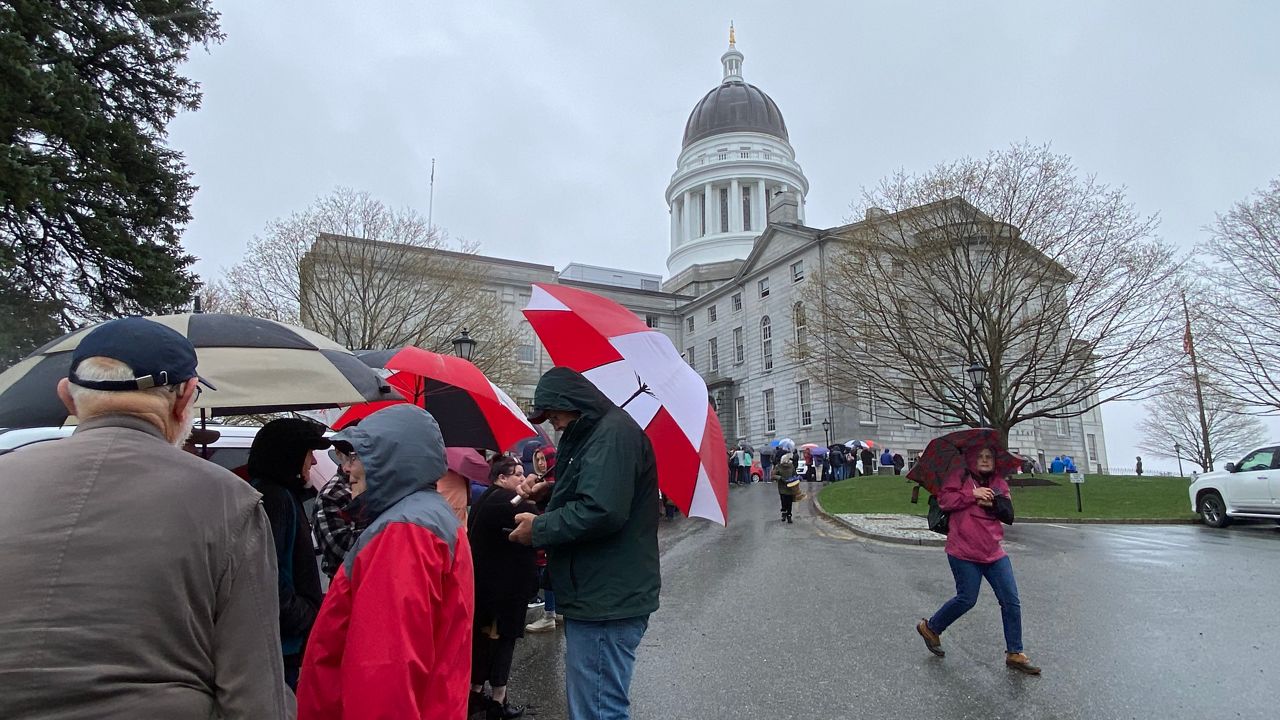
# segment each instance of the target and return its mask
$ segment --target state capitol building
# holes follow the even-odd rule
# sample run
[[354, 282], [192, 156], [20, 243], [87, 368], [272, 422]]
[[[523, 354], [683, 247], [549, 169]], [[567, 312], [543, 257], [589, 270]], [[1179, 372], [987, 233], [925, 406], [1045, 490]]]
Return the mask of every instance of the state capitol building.
[[[523, 375], [510, 394], [527, 409], [538, 379], [553, 364], [519, 311], [528, 304], [532, 283], [557, 283], [581, 288], [616, 300], [668, 336], [706, 383], [729, 445], [741, 440], [761, 448], [777, 437], [822, 444], [867, 438], [914, 461], [930, 439], [946, 431], [913, 420], [909, 411], [899, 412], [877, 396], [875, 388], [857, 388], [837, 399], [824, 382], [822, 363], [805, 362], [788, 350], [802, 344], [807, 331], [804, 288], [838, 239], [871, 219], [826, 229], [808, 226], [805, 207], [809, 184], [796, 157], [781, 110], [764, 91], [744, 80], [743, 59], [732, 37], [722, 57], [723, 79], [696, 103], [686, 123], [676, 168], [664, 193], [671, 217], [667, 276], [573, 263], [558, 271], [552, 266], [484, 256], [471, 256], [512, 322], [520, 327], [524, 338], [516, 353]], [[1106, 472], [1108, 467], [1101, 414], [1097, 408], [1075, 418], [1020, 423], [1009, 434], [1009, 450], [1039, 459], [1045, 468], [1055, 455], [1070, 455], [1089, 472]]]

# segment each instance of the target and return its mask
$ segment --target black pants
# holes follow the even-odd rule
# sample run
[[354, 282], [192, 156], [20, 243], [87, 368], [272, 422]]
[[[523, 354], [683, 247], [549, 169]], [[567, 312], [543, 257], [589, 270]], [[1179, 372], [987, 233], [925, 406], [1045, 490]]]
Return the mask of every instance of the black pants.
[[292, 690], [296, 691], [303, 657], [302, 653], [283, 655], [283, 662], [285, 678], [286, 683]]
[[781, 506], [781, 512], [786, 516], [790, 516], [792, 512], [792, 508], [794, 500], [794, 496], [790, 495], [780, 494]]
[[471, 685], [483, 685], [487, 680], [491, 687], [500, 687], [508, 684], [516, 640], [516, 637], [501, 637], [496, 640], [489, 638], [486, 633], [478, 632], [473, 634]]

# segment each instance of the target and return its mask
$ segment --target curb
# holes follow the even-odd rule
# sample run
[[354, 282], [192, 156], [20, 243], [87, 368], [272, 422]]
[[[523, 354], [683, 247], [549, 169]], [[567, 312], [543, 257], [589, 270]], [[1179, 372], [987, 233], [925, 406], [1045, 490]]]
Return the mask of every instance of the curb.
[[819, 493], [814, 493], [811, 498], [816, 509], [821, 516], [842, 526], [859, 536], [882, 542], [904, 545], [934, 547], [945, 547], [945, 539], [913, 539], [870, 532], [854, 525], [837, 516], [827, 512], [818, 499]]
[[[1112, 519], [1092, 518], [1019, 518], [1014, 523], [1039, 524], [1124, 525], [1193, 525], [1201, 523], [1199, 519], [1181, 519], [1121, 518]], [[818, 499], [821, 491], [811, 494], [812, 502], [820, 515], [842, 526], [859, 536], [888, 543], [918, 546], [941, 547], [945, 546], [945, 539], [910, 539], [870, 532], [854, 525], [827, 511]]]

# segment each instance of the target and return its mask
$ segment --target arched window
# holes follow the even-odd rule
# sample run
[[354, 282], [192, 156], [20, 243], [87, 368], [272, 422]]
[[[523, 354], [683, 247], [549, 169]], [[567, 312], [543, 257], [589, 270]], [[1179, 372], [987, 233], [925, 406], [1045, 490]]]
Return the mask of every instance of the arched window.
[[773, 367], [773, 352], [771, 322], [769, 316], [765, 315], [761, 320], [760, 325], [763, 367], [765, 371], [770, 371]]
[[793, 313], [794, 337], [797, 350], [803, 351], [807, 342], [807, 323], [805, 309], [802, 302], [796, 302], [793, 306]]

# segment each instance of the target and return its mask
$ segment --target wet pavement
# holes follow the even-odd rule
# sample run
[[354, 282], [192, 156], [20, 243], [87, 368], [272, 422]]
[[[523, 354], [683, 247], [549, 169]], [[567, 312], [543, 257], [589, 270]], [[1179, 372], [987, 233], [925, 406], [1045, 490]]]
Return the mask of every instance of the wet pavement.
[[[730, 488], [730, 525], [727, 530], [698, 519], [661, 522], [662, 603], [640, 648], [632, 694], [634, 718], [947, 718], [1275, 718], [1280, 711], [1280, 630], [1275, 621], [1280, 604], [1280, 530], [1268, 522], [1216, 530], [1201, 526], [1014, 525], [1007, 536], [1022, 599], [1026, 652], [1045, 670], [1042, 677], [1026, 677], [1005, 668], [998, 605], [985, 585], [977, 607], [944, 634], [945, 659], [930, 656], [912, 627], [954, 593], [942, 548], [882, 543], [867, 539], [815, 514], [811, 500], [797, 507], [795, 525], [779, 523], [776, 493], [769, 484]], [[510, 688], [513, 701], [533, 703], [538, 720], [564, 718], [562, 658], [563, 631], [527, 636], [518, 645]]]

